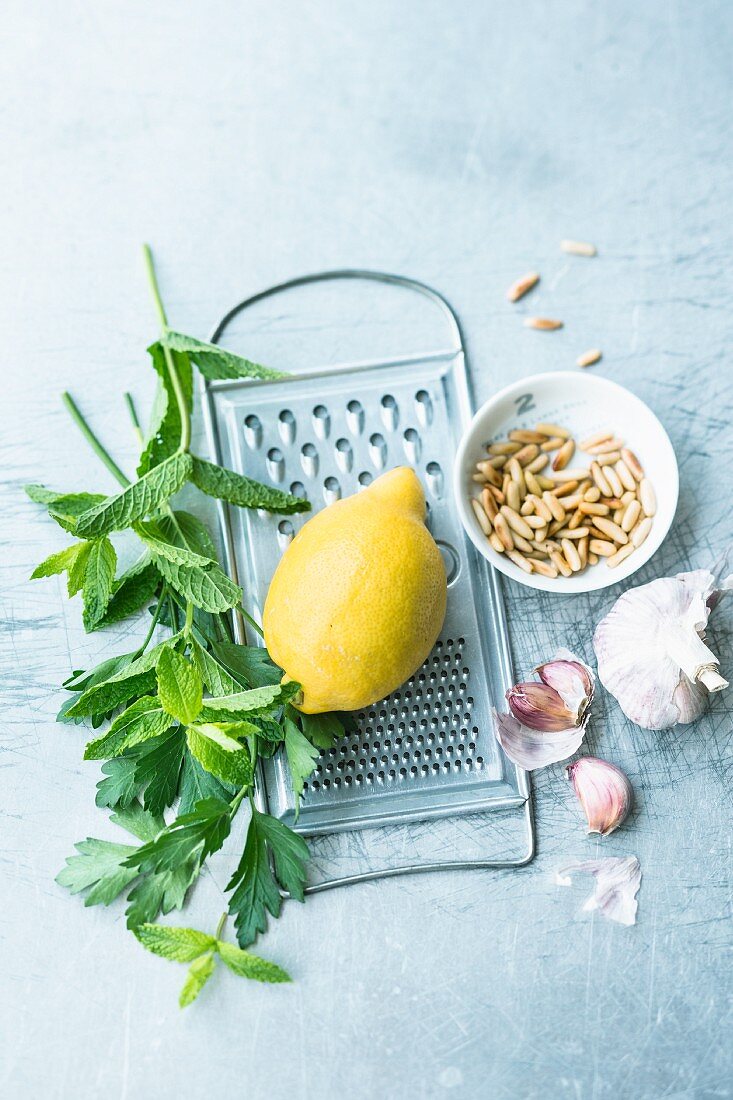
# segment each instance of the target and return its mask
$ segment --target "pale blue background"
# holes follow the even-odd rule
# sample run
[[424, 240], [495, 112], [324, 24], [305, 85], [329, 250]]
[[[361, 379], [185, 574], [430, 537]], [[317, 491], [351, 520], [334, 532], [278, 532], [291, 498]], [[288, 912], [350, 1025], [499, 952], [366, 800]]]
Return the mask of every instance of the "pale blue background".
[[[529, 372], [569, 367], [589, 345], [605, 350], [598, 372], [628, 385], [658, 411], [679, 453], [682, 493], [675, 532], [641, 578], [711, 562], [731, 539], [731, 127], [733, 6], [725, 0], [500, 2], [391, 0], [39, 2], [7, 0], [3, 7], [0, 310], [5, 385], [0, 443], [4, 485], [1, 536], [3, 742], [0, 823], [2, 974], [0, 1088], [10, 1098], [336, 1097], [711, 1098], [731, 1095], [730, 858], [731, 699], [720, 696], [696, 727], [657, 735], [638, 731], [603, 697], [591, 732], [590, 747], [627, 767], [639, 796], [634, 821], [602, 846], [610, 854], [637, 853], [645, 870], [636, 929], [577, 917], [583, 892], [554, 887], [554, 868], [595, 851], [557, 767], [536, 781], [540, 855], [527, 871], [429, 877], [340, 891], [290, 907], [261, 948], [294, 973], [292, 988], [260, 989], [222, 974], [191, 1011], [177, 1011], [181, 969], [145, 954], [126, 931], [120, 909], [86, 911], [52, 882], [75, 839], [115, 832], [93, 805], [97, 766], [80, 764], [80, 737], [54, 724], [58, 683], [73, 665], [122, 647], [118, 635], [85, 639], [58, 583], [28, 584], [31, 566], [64, 540], [19, 493], [28, 479], [112, 489], [59, 407], [58, 392], [70, 387], [125, 465], [132, 465], [132, 444], [119, 395], [128, 386], [144, 403], [152, 392], [142, 350], [155, 331], [137, 245], [154, 241], [170, 315], [182, 329], [204, 337], [224, 308], [251, 290], [305, 270], [361, 264], [410, 274], [439, 286], [459, 309], [470, 341], [477, 397]], [[588, 635], [615, 593], [567, 601], [513, 588], [508, 596], [516, 663], [522, 671], [561, 642], [591, 657]], [[191, 921], [210, 928], [221, 909], [220, 889], [236, 851], [229, 850], [196, 892]], [[514, 277], [537, 266], [544, 284], [529, 307], [508, 308], [503, 293]], [[567, 328], [550, 336], [522, 329], [519, 317], [531, 308], [563, 317]], [[557, 244], [565, 236], [592, 239], [601, 253], [595, 262], [562, 257]], [[731, 612], [721, 610], [714, 638], [731, 669]]]

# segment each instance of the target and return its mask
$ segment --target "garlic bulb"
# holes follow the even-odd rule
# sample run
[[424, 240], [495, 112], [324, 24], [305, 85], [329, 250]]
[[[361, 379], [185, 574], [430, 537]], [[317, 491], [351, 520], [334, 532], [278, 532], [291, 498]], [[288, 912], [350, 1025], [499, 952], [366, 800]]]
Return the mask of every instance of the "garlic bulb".
[[567, 766], [566, 773], [586, 815], [588, 823], [588, 833], [598, 833], [602, 836], [606, 836], [622, 824], [630, 812], [633, 800], [633, 790], [627, 777], [617, 766], [587, 755]]
[[556, 875], [556, 884], [566, 886], [571, 885], [571, 875], [576, 871], [591, 873], [595, 879], [594, 891], [581, 908], [585, 912], [600, 911], [603, 916], [610, 920], [629, 926], [635, 924], [638, 903], [635, 896], [641, 884], [641, 869], [639, 861], [634, 855], [627, 857], [609, 857], [572, 863], [558, 871]]
[[542, 681], [519, 683], [505, 693], [511, 713], [494, 713], [496, 737], [508, 757], [516, 764], [526, 770], [532, 770], [566, 759], [576, 751], [583, 740], [593, 698], [595, 682], [592, 670], [564, 648], [553, 659], [535, 669]]
[[593, 641], [601, 683], [615, 696], [626, 716], [644, 728], [654, 730], [692, 721], [701, 714], [708, 691], [720, 690], [729, 685], [718, 671], [719, 660], [701, 639], [710, 613], [722, 592], [733, 586], [731, 576], [718, 585], [712, 571], [699, 570], [661, 579], [625, 592], [596, 629]]

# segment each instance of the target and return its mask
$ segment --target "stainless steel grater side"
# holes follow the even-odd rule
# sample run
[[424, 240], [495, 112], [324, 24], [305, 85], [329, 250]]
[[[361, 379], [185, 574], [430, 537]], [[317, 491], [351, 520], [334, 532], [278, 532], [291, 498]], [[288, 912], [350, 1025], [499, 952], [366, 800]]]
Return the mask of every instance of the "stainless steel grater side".
[[[448, 610], [443, 630], [429, 658], [410, 680], [389, 697], [354, 715], [352, 732], [322, 755], [304, 790], [298, 820], [286, 761], [279, 755], [261, 765], [259, 794], [262, 806], [300, 832], [314, 836], [380, 827], [387, 829], [462, 815], [474, 822], [490, 811], [513, 811], [521, 837], [518, 854], [503, 859], [453, 858], [353, 872], [313, 888], [408, 871], [460, 866], [519, 866], [532, 859], [534, 844], [528, 777], [505, 757], [493, 734], [492, 707], [501, 707], [512, 678], [500, 581], [465, 538], [449, 491], [455, 446], [471, 412], [465, 352], [458, 320], [446, 301], [434, 290], [413, 280], [372, 272], [349, 270], [308, 276], [274, 287], [240, 303], [223, 318], [211, 337], [251, 356], [252, 334], [237, 334], [244, 312], [286, 293], [322, 285], [332, 294], [335, 285], [386, 285], [430, 301], [450, 331], [448, 345], [433, 350], [314, 366], [277, 381], [203, 382], [203, 393], [208, 441], [217, 462], [308, 498], [314, 511], [363, 488], [383, 471], [403, 463], [415, 468], [426, 491], [429, 527], [443, 554], [449, 585]], [[220, 506], [228, 569], [244, 589], [248, 610], [258, 621], [272, 574], [285, 548], [307, 516], [281, 517]], [[278, 313], [255, 333], [264, 350], [276, 326], [298, 328], [278, 302]], [[267, 364], [291, 371], [297, 350], [282, 363], [262, 355]], [[242, 620], [237, 625], [239, 641], [246, 639]]]

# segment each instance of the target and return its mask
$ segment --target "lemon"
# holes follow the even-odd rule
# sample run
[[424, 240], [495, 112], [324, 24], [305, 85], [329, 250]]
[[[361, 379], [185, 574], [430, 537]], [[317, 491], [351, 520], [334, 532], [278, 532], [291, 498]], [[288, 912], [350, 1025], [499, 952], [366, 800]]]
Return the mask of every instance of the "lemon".
[[304, 697], [297, 705], [306, 713], [360, 709], [384, 697], [405, 681], [425, 660], [436, 640], [444, 620], [447, 595], [446, 575], [440, 551], [425, 525], [425, 497], [419, 480], [412, 468], [400, 467], [382, 475], [358, 495], [336, 502], [310, 519], [289, 545], [274, 574], [266, 600], [263, 617], [265, 640], [270, 655], [290, 679], [301, 683]]

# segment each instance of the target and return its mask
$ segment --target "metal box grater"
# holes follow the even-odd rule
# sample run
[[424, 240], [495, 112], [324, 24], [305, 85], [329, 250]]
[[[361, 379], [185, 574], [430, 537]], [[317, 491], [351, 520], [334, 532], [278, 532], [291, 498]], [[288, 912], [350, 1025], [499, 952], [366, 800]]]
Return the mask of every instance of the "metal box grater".
[[[308, 498], [314, 511], [364, 488], [383, 471], [404, 463], [415, 468], [425, 488], [429, 527], [443, 554], [449, 585], [447, 617], [440, 637], [427, 661], [406, 684], [385, 699], [354, 715], [354, 731], [322, 755], [303, 795], [298, 820], [286, 762], [280, 755], [262, 763], [260, 793], [268, 811], [308, 836], [528, 806], [529, 788], [526, 774], [507, 760], [494, 737], [491, 716], [512, 681], [502, 597], [497, 577], [464, 536], [452, 499], [451, 476], [455, 446], [471, 412], [463, 344], [457, 320], [443, 298], [422, 284], [369, 272], [334, 272], [292, 281], [240, 304], [225, 317], [211, 338], [217, 342], [245, 308], [282, 292], [314, 283], [348, 279], [373, 280], [417, 291], [439, 306], [451, 329], [451, 346], [432, 351], [314, 368], [274, 382], [204, 382], [208, 440], [218, 462]], [[281, 554], [308, 515], [281, 517], [221, 507], [228, 568], [244, 588], [249, 612], [259, 621], [269, 583]], [[226, 343], [239, 351], [229, 330]], [[523, 820], [532, 833], [528, 808]]]

